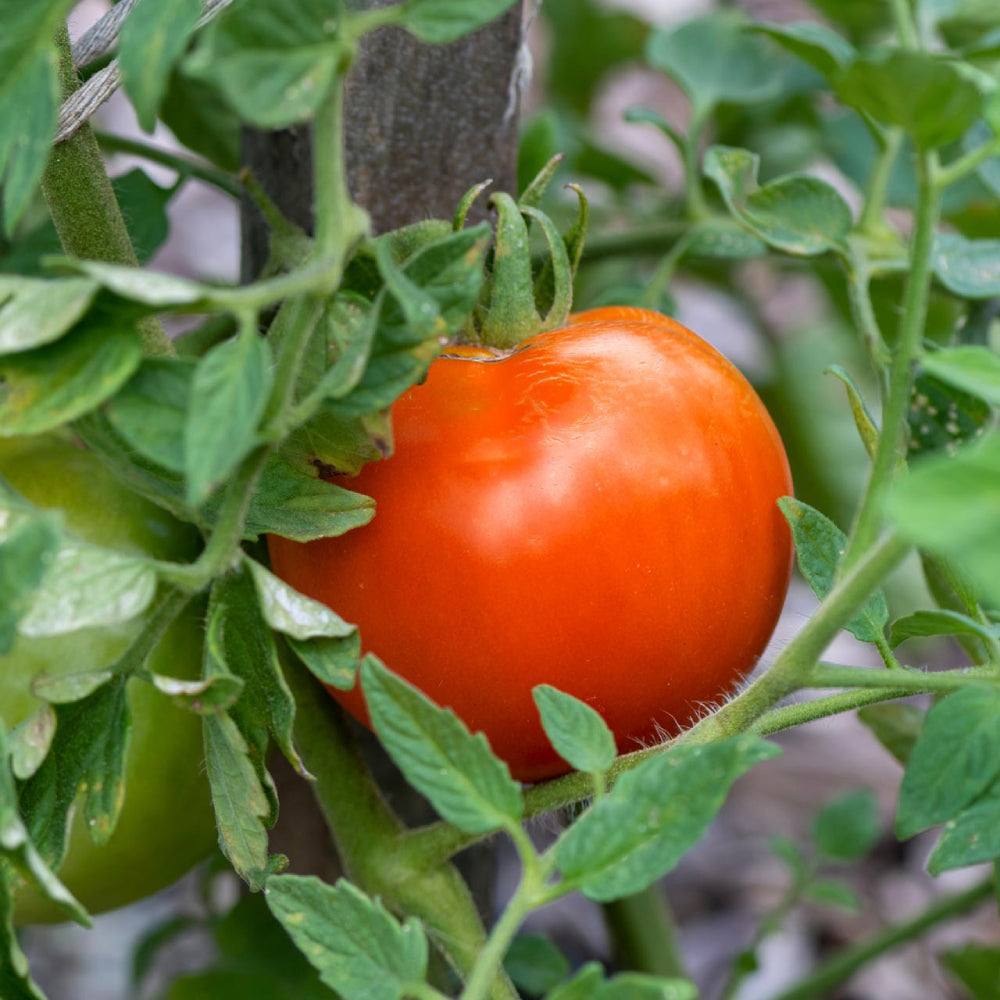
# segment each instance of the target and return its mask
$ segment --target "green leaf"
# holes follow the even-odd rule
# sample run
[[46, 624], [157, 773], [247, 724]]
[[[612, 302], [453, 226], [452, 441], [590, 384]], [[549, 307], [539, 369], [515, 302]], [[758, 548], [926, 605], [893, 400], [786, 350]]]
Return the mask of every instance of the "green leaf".
[[18, 791], [8, 766], [8, 745], [4, 726], [0, 722], [0, 956], [8, 956], [13, 962], [0, 961], [0, 996], [42, 996], [38, 994], [16, 993], [11, 982], [14, 972], [18, 974], [19, 988], [23, 988], [27, 982], [27, 965], [16, 946], [10, 912], [10, 887], [7, 877], [12, 870], [38, 887], [46, 897], [60, 906], [69, 917], [86, 926], [91, 925], [86, 912], [44, 861], [32, 841], [18, 811]]
[[[932, 353], [922, 358], [922, 365], [925, 370], [944, 381], [991, 403], [1000, 406], [1000, 355], [986, 347], [974, 346], [957, 346]], [[1000, 241], [997, 242], [998, 281], [1000, 279]]]
[[1000, 995], [1000, 948], [988, 945], [969, 943], [943, 953], [939, 958], [951, 974], [968, 990], [972, 1000], [991, 1000]]
[[131, 722], [124, 677], [116, 676], [81, 700], [55, 706], [57, 725], [50, 751], [39, 768], [21, 787], [20, 807], [32, 840], [47, 864], [57, 868], [66, 851], [70, 811], [79, 793], [85, 792], [84, 808], [88, 829], [95, 844], [105, 844], [114, 830], [124, 798], [124, 769]]
[[159, 691], [167, 696], [181, 708], [200, 714], [207, 714], [230, 709], [243, 692], [244, 684], [240, 678], [232, 675], [220, 674], [205, 678], [188, 680], [160, 674], [146, 673], [142, 675]]
[[191, 380], [189, 404], [185, 421], [183, 442], [188, 502], [194, 506], [200, 505], [219, 484], [233, 471], [258, 442], [257, 428], [266, 408], [273, 378], [271, 351], [266, 341], [251, 327], [246, 327], [236, 337], [213, 348], [198, 363]]
[[9, 354], [29, 350], [57, 340], [77, 323], [87, 311], [97, 290], [96, 282], [83, 278], [47, 280], [14, 276], [0, 276], [0, 354]]
[[175, 71], [171, 77], [160, 107], [160, 118], [184, 146], [225, 170], [235, 172], [239, 169], [241, 156], [241, 124], [217, 89], [203, 81], [192, 79]]
[[118, 51], [123, 87], [133, 103], [140, 126], [150, 134], [154, 129], [161, 100], [165, 94], [172, 69], [184, 53], [202, 12], [201, 0], [141, 0], [129, 14], [121, 30]]
[[51, 747], [57, 721], [54, 710], [47, 702], [16, 726], [10, 736], [11, 768], [15, 777], [22, 781], [32, 776], [38, 769]]
[[589, 898], [602, 902], [639, 892], [672, 869], [705, 832], [737, 778], [759, 762], [779, 754], [778, 748], [753, 736], [740, 736], [704, 746], [684, 745], [647, 760], [621, 777], [610, 793], [598, 801], [563, 834], [556, 847], [556, 865], [561, 874]]
[[596, 961], [583, 966], [572, 980], [560, 985], [546, 996], [546, 1000], [697, 1000], [698, 992], [694, 984], [680, 979], [667, 979], [646, 974], [625, 972], [605, 981], [603, 969]]
[[342, 690], [351, 690], [355, 685], [361, 657], [360, 638], [358, 633], [340, 638], [318, 637], [302, 641], [286, 635], [285, 642], [321, 683]]
[[239, 876], [255, 891], [261, 890], [268, 875], [268, 841], [264, 821], [272, 815], [272, 801], [261, 782], [246, 742], [235, 723], [227, 713], [208, 714], [203, 720], [206, 752], [206, 767], [219, 833], [220, 847]]
[[885, 48], [857, 58], [840, 73], [835, 81], [835, 91], [842, 102], [886, 124], [900, 126], [923, 148], [935, 148], [960, 139], [979, 117], [983, 103], [983, 96], [975, 84], [953, 63], [932, 54]]
[[339, 39], [343, 14], [339, 0], [261, 0], [232, 6], [201, 33], [196, 48], [183, 65], [185, 73], [216, 88], [247, 123], [274, 130], [310, 119], [329, 90], [345, 54]]
[[961, 297], [975, 299], [1000, 296], [1000, 240], [968, 239], [955, 233], [938, 233], [935, 238], [933, 254], [934, 275], [950, 291]]
[[716, 14], [655, 31], [646, 44], [646, 57], [650, 64], [666, 73], [678, 83], [692, 103], [695, 116], [701, 117], [718, 104], [755, 104], [780, 96], [788, 74], [785, 65], [763, 38], [748, 32], [742, 19], [725, 14]]
[[991, 603], [1000, 607], [1000, 435], [994, 432], [975, 444], [964, 447], [956, 454], [930, 458], [914, 466], [911, 473], [897, 484], [889, 505], [890, 513], [904, 536], [927, 551], [955, 560]]
[[0, 181], [4, 235], [11, 235], [29, 205], [42, 176], [56, 129], [61, 90], [57, 70], [57, 60], [53, 38], [76, 0], [48, 0], [25, 4], [18, 0], [0, 0], [0, 24], [4, 25], [0, 44]]
[[813, 827], [813, 837], [817, 848], [821, 855], [837, 861], [855, 861], [865, 856], [877, 843], [881, 834], [881, 828], [876, 797], [870, 789], [857, 789], [846, 793], [825, 804], [816, 817]]
[[245, 528], [245, 536], [273, 534], [303, 542], [325, 537], [333, 537], [368, 523], [374, 515], [375, 503], [371, 498], [348, 490], [315, 476], [306, 475], [296, 470], [277, 455], [272, 455], [266, 464], [252, 499]]
[[925, 713], [915, 706], [903, 704], [885, 704], [864, 707], [858, 711], [859, 720], [868, 728], [878, 740], [904, 767], [909, 759], [923, 726]]
[[401, 1000], [410, 994], [407, 986], [425, 982], [428, 957], [428, 943], [420, 923], [412, 916], [401, 925], [379, 901], [371, 899], [342, 878], [332, 887], [313, 877], [287, 875], [269, 879], [265, 889], [267, 904], [297, 946], [319, 972], [321, 979], [345, 1000]]
[[845, 385], [852, 414], [860, 438], [870, 458], [874, 458], [877, 447], [879, 432], [874, 420], [853, 377], [843, 368], [839, 365], [832, 365], [825, 371], [833, 375]]
[[[791, 527], [799, 569], [820, 601], [831, 591], [836, 581], [836, 576], [846, 545], [846, 535], [830, 520], [810, 506], [788, 496], [778, 500], [778, 505]], [[861, 641], [874, 642], [881, 636], [888, 619], [888, 608], [883, 591], [879, 588], [867, 600], [861, 610], [844, 628]]]
[[168, 470], [180, 473], [184, 468], [184, 428], [196, 363], [191, 359], [167, 358], [145, 358], [137, 371], [105, 407], [106, 418], [119, 436], [141, 454]]
[[473, 5], [466, 0], [406, 0], [400, 6], [399, 24], [427, 44], [442, 44], [452, 42], [493, 21], [513, 5], [514, 0], [478, 0]]
[[[976, 173], [977, 177], [995, 196], [1000, 197], [1000, 156], [994, 156], [978, 166]], [[992, 140], [993, 132], [985, 122], [977, 122], [965, 136], [962, 143], [963, 152], [969, 153], [974, 151]], [[996, 57], [1000, 57], [1000, 29], [996, 33], [997, 50]]]
[[[38, 589], [54, 561], [60, 546], [62, 531], [62, 519], [58, 514], [48, 512], [19, 518], [0, 528], [0, 656], [10, 652], [20, 622], [32, 607]], [[10, 516], [3, 508], [0, 498], [0, 519], [11, 522]]]
[[531, 994], [542, 994], [555, 987], [570, 974], [570, 965], [565, 955], [546, 937], [536, 934], [520, 934], [512, 942], [504, 959], [504, 969], [513, 982], [521, 991]]
[[45, 432], [84, 415], [116, 392], [138, 367], [142, 354], [141, 340], [137, 332], [130, 327], [88, 317], [69, 334], [56, 342], [33, 350], [0, 358], [0, 436], [27, 435]]
[[243, 681], [243, 695], [229, 713], [247, 742], [249, 753], [263, 784], [267, 783], [266, 762], [270, 736], [299, 774], [306, 771], [291, 740], [295, 711], [294, 701], [281, 669], [274, 637], [260, 611], [254, 581], [246, 565], [218, 581], [214, 589], [209, 637], [217, 660], [225, 664], [226, 670]]
[[806, 884], [803, 891], [804, 897], [813, 902], [827, 906], [833, 906], [854, 913], [860, 912], [862, 908], [861, 903], [853, 889], [843, 882], [830, 879], [818, 879]]
[[758, 157], [746, 150], [714, 145], [705, 154], [703, 168], [706, 175], [715, 181], [731, 213], [760, 238], [772, 246], [792, 254], [813, 255], [833, 250], [844, 250], [852, 222], [850, 209], [842, 197], [832, 186], [816, 177], [800, 174], [785, 175], [759, 188], [757, 183]]
[[987, 686], [971, 686], [955, 692], [933, 706], [928, 713], [924, 727], [911, 755], [901, 786], [895, 828], [899, 838], [907, 838], [934, 825], [951, 820], [983, 793], [1000, 775], [1000, 690]]
[[176, 189], [159, 187], [140, 167], [125, 174], [112, 179], [112, 185], [127, 225], [131, 241], [140, 265], [147, 264], [169, 235], [169, 222], [166, 209]]
[[533, 697], [540, 714], [543, 727], [549, 740], [559, 755], [578, 771], [601, 774], [609, 769], [616, 757], [616, 747], [613, 735], [599, 713], [586, 703], [549, 685], [538, 685], [533, 690]]
[[989, 626], [958, 612], [946, 609], [929, 609], [915, 612], [892, 623], [889, 636], [890, 646], [894, 648], [908, 639], [935, 636], [974, 635], [989, 641], [1000, 639], [1000, 626]]
[[963, 811], [946, 823], [940, 839], [928, 861], [928, 872], [935, 876], [945, 871], [1000, 859], [1000, 789], [994, 788], [989, 794]]
[[909, 437], [907, 448], [910, 459], [940, 452], [954, 453], [960, 445], [981, 436], [992, 423], [993, 411], [989, 404], [978, 396], [970, 394], [963, 389], [926, 371], [919, 371], [914, 383], [907, 418]]
[[409, 782], [427, 798], [444, 819], [466, 832], [477, 834], [491, 832], [517, 823], [524, 812], [520, 786], [511, 777], [507, 766], [492, 754], [485, 736], [479, 732], [473, 736], [451, 709], [438, 707], [413, 686], [390, 672], [372, 657], [367, 657], [361, 665], [361, 682], [373, 726], [383, 745]]
[[117, 296], [157, 310], [202, 305], [210, 298], [213, 290], [208, 286], [163, 272], [151, 271], [129, 266], [65, 257], [56, 257], [46, 262], [53, 270], [88, 276]]
[[257, 562], [247, 559], [247, 563], [256, 585], [264, 617], [271, 628], [300, 640], [306, 640], [317, 637], [343, 638], [355, 634], [355, 626], [348, 624], [324, 604], [299, 593]]
[[66, 538], [58, 551], [34, 595], [30, 609], [20, 621], [18, 631], [25, 636], [53, 636], [88, 628], [121, 624], [136, 617], [148, 607], [155, 594], [157, 579], [152, 563], [142, 558]]
[[854, 46], [833, 29], [819, 23], [802, 21], [783, 24], [771, 24], [755, 25], [753, 29], [767, 35], [784, 48], [809, 64], [826, 78], [832, 80], [840, 68], [851, 62], [857, 55]]

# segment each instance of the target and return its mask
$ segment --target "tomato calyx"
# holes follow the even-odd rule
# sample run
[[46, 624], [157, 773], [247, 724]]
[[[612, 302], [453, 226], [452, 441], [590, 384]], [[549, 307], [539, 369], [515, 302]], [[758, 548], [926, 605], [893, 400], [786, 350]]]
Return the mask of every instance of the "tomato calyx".
[[[497, 217], [493, 247], [486, 264], [486, 273], [480, 303], [459, 339], [460, 343], [473, 344], [508, 351], [538, 333], [563, 326], [571, 310], [573, 281], [582, 252], [589, 216], [587, 200], [578, 185], [568, 185], [578, 195], [577, 217], [565, 234], [560, 234], [554, 222], [537, 207], [562, 157], [554, 157], [516, 200], [509, 194], [497, 192], [488, 200]], [[471, 203], [488, 187], [488, 182], [474, 186], [463, 198], [455, 215], [455, 229], [462, 228]], [[531, 225], [537, 226], [544, 238], [545, 251], [537, 258], [533, 255], [530, 230]]]

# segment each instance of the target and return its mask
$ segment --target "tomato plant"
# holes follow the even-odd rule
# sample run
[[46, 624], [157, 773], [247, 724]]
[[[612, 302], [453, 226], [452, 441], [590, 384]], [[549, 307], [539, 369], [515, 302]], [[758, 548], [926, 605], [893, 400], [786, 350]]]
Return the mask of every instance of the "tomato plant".
[[[107, 845], [95, 846], [79, 809], [76, 814], [67, 853], [59, 877], [91, 912], [101, 912], [146, 896], [174, 881], [209, 853], [215, 841], [215, 829], [204, 772], [200, 720], [145, 683], [135, 680], [128, 687], [133, 721], [125, 783], [125, 799], [117, 826]], [[67, 529], [82, 540], [128, 553], [164, 559], [185, 559], [197, 552], [197, 534], [148, 501], [120, 486], [94, 456], [56, 436], [0, 440], [0, 475], [37, 507], [62, 509]], [[41, 672], [54, 675], [100, 669], [111, 665], [130, 643], [142, 625], [141, 619], [123, 624], [50, 637], [17, 637], [10, 654], [0, 657], [0, 718], [9, 728], [23, 721], [43, 704], [30, 690], [31, 680]], [[152, 671], [179, 677], [197, 677], [201, 658], [200, 624], [191, 611], [175, 621], [154, 652], [149, 665]], [[27, 892], [17, 899], [16, 918], [24, 923], [65, 919], [65, 914], [35, 893]]]
[[[378, 502], [374, 522], [356, 532], [302, 544], [274, 537], [269, 545], [277, 574], [359, 625], [363, 645], [442, 705], [452, 707], [473, 730], [482, 730], [515, 776], [532, 782], [568, 770], [544, 736], [531, 698], [534, 685], [549, 683], [593, 705], [611, 727], [621, 751], [633, 750], [689, 722], [703, 704], [716, 701], [751, 669], [770, 636], [783, 601], [791, 567], [791, 537], [776, 502], [792, 488], [782, 443], [762, 403], [740, 372], [704, 340], [670, 319], [646, 310], [621, 306], [576, 314], [565, 328], [536, 335], [505, 355], [483, 348], [457, 348], [433, 363], [426, 382], [408, 391], [394, 408], [394, 457], [367, 466], [350, 485]], [[331, 690], [355, 716], [366, 718], [361, 692]]]

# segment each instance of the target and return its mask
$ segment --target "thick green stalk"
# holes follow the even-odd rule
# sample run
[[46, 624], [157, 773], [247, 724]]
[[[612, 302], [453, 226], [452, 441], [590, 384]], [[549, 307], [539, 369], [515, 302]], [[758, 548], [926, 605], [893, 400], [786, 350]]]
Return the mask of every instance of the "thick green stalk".
[[912, 693], [947, 692], [963, 687], [985, 684], [994, 685], [1000, 684], [1000, 677], [990, 668], [975, 668], [964, 671], [925, 672], [913, 670], [900, 669], [889, 672], [867, 668], [825, 666], [821, 665], [812, 672], [803, 686], [819, 688], [850, 687], [907, 690]]
[[[106, 171], [96, 139], [89, 124], [83, 124], [73, 136], [53, 147], [42, 180], [42, 191], [63, 247], [67, 254], [81, 258], [138, 267], [138, 262], [123, 218]], [[172, 354], [173, 347], [157, 317], [145, 317], [137, 322], [146, 354]], [[62, 92], [67, 96], [77, 89], [79, 81], [72, 59], [67, 31], [63, 27], [57, 36]]]
[[939, 191], [932, 181], [937, 161], [934, 152], [925, 152], [918, 155], [919, 197], [910, 252], [910, 274], [907, 282], [899, 338], [894, 350], [879, 440], [866, 488], [844, 556], [842, 567], [846, 570], [874, 545], [884, 521], [884, 502], [899, 462], [906, 457], [907, 426], [906, 421], [917, 363], [922, 351], [922, 341], [932, 275], [931, 255], [940, 202]]
[[771, 1000], [822, 1000], [832, 995], [834, 990], [867, 964], [895, 948], [912, 943], [917, 937], [938, 924], [967, 912], [993, 894], [993, 879], [988, 879], [962, 892], [944, 897], [910, 920], [890, 926], [879, 934], [838, 954], [797, 984], [775, 996]]
[[617, 900], [603, 904], [603, 913], [614, 946], [617, 964], [621, 969], [670, 978], [687, 978], [677, 936], [674, 919], [662, 886], [654, 884], [642, 892]]
[[[314, 777], [313, 791], [347, 875], [369, 893], [376, 894], [395, 907], [422, 920], [449, 961], [461, 975], [469, 975], [487, 940], [472, 897], [457, 870], [447, 862], [424, 866], [407, 851], [403, 825], [386, 802], [372, 778], [347, 727], [344, 714], [301, 664], [285, 657], [285, 675], [296, 701], [294, 740], [307, 769]], [[516, 1000], [516, 994], [505, 975], [494, 971], [487, 983], [489, 1000]]]

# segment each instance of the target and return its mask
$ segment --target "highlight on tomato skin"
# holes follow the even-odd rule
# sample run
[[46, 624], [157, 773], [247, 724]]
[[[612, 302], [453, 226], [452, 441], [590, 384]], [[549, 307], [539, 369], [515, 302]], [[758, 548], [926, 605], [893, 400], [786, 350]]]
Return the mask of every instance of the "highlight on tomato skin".
[[[575, 314], [562, 329], [536, 334], [506, 356], [484, 358], [468, 351], [433, 362], [426, 381], [403, 395], [393, 409], [396, 450], [391, 459], [367, 465], [350, 485], [377, 500], [373, 522], [342, 536], [302, 544], [272, 536], [269, 542], [273, 568], [287, 582], [359, 625], [363, 647], [485, 736], [516, 778], [535, 782], [569, 770], [544, 737], [530, 691], [539, 683], [550, 684], [590, 703], [613, 729], [620, 752], [628, 752], [688, 725], [706, 705], [725, 697], [754, 666], [777, 623], [791, 572], [792, 539], [775, 501], [793, 490], [781, 439], [757, 394], [738, 370], [702, 338], [661, 314], [635, 308], [611, 307]], [[355, 717], [367, 722], [363, 695], [358, 691], [330, 691]]]

